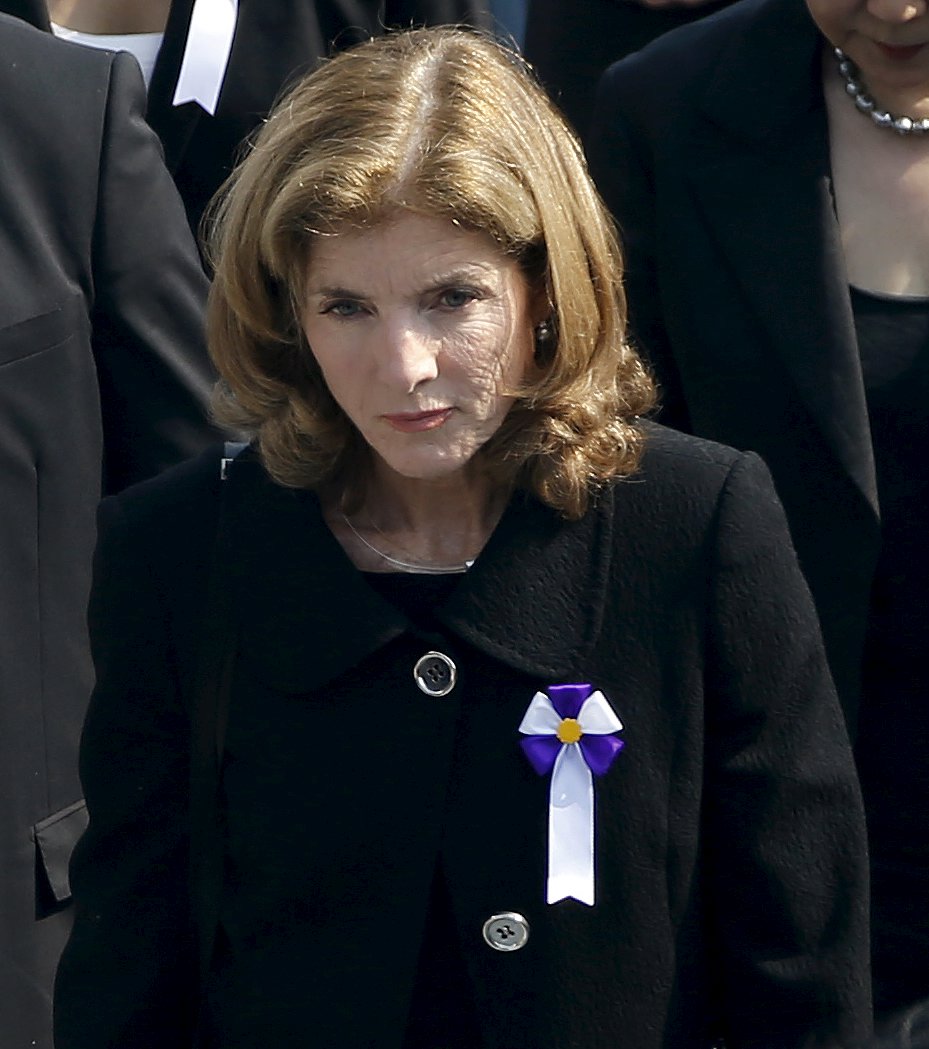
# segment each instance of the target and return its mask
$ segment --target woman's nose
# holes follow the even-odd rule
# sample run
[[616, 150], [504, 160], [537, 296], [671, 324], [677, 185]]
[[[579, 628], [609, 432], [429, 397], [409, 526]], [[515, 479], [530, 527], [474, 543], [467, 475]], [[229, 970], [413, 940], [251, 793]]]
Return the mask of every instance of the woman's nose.
[[867, 0], [867, 8], [871, 15], [885, 22], [900, 23], [906, 23], [914, 20], [925, 14], [927, 9], [927, 0]]
[[434, 340], [416, 326], [404, 320], [385, 324], [382, 366], [386, 379], [392, 385], [401, 387], [405, 393], [411, 393], [423, 382], [436, 378], [438, 374], [437, 347]]

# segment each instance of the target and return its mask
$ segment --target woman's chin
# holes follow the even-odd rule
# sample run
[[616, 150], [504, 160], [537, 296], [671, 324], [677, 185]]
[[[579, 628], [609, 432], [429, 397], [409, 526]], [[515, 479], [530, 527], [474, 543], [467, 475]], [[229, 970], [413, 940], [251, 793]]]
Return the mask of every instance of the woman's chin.
[[875, 41], [871, 41], [869, 47], [863, 48], [859, 58], [856, 62], [869, 94], [890, 110], [904, 112], [915, 117], [929, 115], [929, 43], [915, 50], [901, 49], [896, 51], [887, 48]]

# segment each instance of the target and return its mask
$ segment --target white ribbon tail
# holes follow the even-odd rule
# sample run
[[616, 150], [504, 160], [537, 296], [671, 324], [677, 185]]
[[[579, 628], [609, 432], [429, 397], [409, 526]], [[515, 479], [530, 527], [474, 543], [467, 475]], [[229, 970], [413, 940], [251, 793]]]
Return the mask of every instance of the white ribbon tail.
[[195, 0], [184, 53], [172, 105], [178, 106], [188, 102], [197, 102], [209, 115], [214, 115], [225, 76], [235, 33], [239, 0]]
[[573, 898], [592, 907], [594, 903], [594, 796], [592, 774], [577, 743], [563, 745], [553, 767], [550, 789], [549, 818], [549, 859], [547, 890], [547, 903], [552, 904], [566, 898]]

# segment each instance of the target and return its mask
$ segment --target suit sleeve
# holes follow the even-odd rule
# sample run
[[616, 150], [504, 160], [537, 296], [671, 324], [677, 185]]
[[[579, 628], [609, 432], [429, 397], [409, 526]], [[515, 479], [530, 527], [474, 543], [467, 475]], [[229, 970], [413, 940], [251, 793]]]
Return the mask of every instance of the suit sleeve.
[[656, 202], [656, 176], [648, 140], [626, 116], [627, 81], [634, 80], [634, 72], [628, 69], [631, 61], [611, 66], [599, 81], [592, 119], [585, 143], [591, 174], [618, 227], [623, 252], [624, 284], [628, 305], [630, 330], [634, 343], [651, 367], [659, 384], [661, 410], [660, 421], [671, 427], [690, 432], [689, 418], [664, 314], [657, 258], [659, 232]]
[[798, 1049], [802, 1046], [861, 1047], [868, 1038], [870, 1018], [867, 868], [863, 810], [844, 720], [828, 672], [815, 612], [790, 542], [786, 522], [765, 466], [751, 453], [737, 460], [721, 496], [715, 557], [709, 583], [704, 860], [718, 962], [713, 971], [728, 1049]]
[[214, 374], [206, 353], [203, 324], [208, 286], [177, 190], [163, 162], [160, 144], [143, 119], [144, 88], [133, 58], [121, 53], [113, 59], [101, 149], [99, 192], [93, 251], [94, 304], [92, 318], [94, 352], [98, 371], [105, 445], [105, 489], [112, 493], [195, 453], [217, 438], [207, 419], [207, 405]]
[[166, 610], [142, 543], [134, 541], [116, 500], [104, 502], [89, 616], [97, 683], [89, 708], [81, 744], [80, 769], [89, 812], [89, 826], [75, 850], [70, 873], [76, 912], [72, 934], [61, 961], [56, 982], [55, 1027], [57, 1049], [176, 1049], [190, 1044], [196, 980], [195, 948], [188, 898], [188, 839], [189, 725], [179, 694], [177, 661], [168, 637]]

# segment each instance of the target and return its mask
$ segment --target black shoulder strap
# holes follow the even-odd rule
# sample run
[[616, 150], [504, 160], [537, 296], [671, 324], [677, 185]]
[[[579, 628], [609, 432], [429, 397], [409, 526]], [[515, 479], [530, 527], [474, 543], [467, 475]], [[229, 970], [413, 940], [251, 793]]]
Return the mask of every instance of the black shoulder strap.
[[228, 569], [232, 552], [228, 487], [232, 463], [246, 445], [227, 442], [220, 465], [220, 486], [216, 536], [213, 547], [191, 710], [190, 856], [191, 902], [198, 943], [198, 991], [204, 987], [214, 949], [222, 888], [223, 847], [219, 800], [220, 778], [236, 642]]

